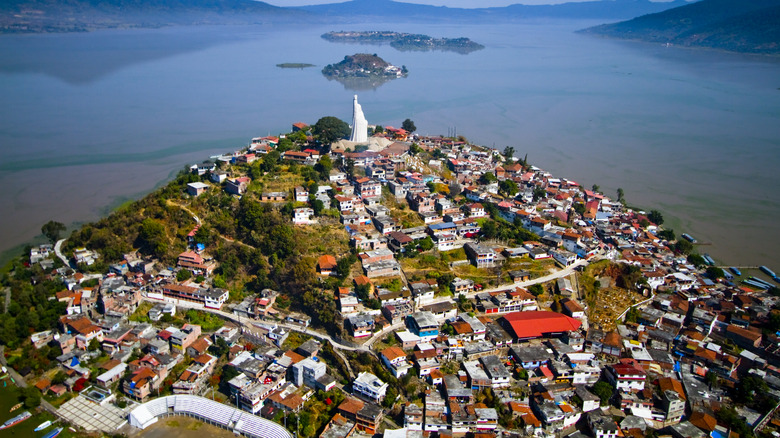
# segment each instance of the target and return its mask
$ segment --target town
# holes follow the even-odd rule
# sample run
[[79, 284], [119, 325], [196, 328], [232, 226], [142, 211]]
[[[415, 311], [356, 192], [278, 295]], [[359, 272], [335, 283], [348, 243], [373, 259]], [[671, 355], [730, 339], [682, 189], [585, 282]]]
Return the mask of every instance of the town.
[[[133, 207], [147, 216], [137, 225], [98, 223], [61, 240], [56, 224], [50, 227], [51, 244], [36, 245], [4, 278], [6, 288], [2, 332], [4, 382], [21, 385], [20, 406], [63, 424], [79, 435], [137, 434], [170, 416], [187, 416], [247, 437], [570, 437], [667, 436], [683, 438], [780, 435], [780, 368], [778, 290], [769, 282], [717, 265], [688, 239], [662, 227], [662, 214], [629, 207], [621, 189], [615, 198], [529, 164], [510, 147], [502, 152], [472, 144], [464, 138], [420, 136], [410, 119], [399, 128], [368, 125], [368, 133], [355, 133], [339, 119], [325, 117], [313, 125], [295, 123], [288, 134], [254, 138], [247, 146], [187, 168], [169, 185]], [[112, 225], [133, 234], [133, 246], [107, 231]], [[353, 127], [367, 126], [356, 96]]]

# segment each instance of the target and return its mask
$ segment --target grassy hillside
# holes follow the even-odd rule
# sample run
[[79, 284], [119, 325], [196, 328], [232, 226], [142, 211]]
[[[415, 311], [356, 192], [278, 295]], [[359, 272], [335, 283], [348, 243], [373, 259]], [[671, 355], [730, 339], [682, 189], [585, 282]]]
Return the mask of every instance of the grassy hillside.
[[611, 37], [665, 43], [684, 46], [712, 48], [737, 52], [769, 54], [780, 54], [780, 0], [754, 0], [747, 2], [736, 0], [703, 0], [699, 2], [654, 14], [646, 15], [622, 22], [598, 26], [582, 31]]

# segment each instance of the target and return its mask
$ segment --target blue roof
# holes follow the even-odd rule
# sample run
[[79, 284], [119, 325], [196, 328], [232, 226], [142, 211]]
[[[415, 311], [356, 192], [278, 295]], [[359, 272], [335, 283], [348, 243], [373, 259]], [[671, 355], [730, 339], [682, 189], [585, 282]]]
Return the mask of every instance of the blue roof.
[[443, 222], [445, 223], [441, 223], [433, 224], [429, 225], [429, 228], [433, 230], [445, 229], [452, 228], [456, 228], [456, 224], [452, 222]]

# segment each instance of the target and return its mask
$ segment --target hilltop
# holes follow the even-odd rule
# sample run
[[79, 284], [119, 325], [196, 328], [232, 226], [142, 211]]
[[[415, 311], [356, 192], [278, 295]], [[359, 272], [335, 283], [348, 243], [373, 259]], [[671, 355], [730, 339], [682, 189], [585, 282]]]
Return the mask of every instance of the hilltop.
[[703, 0], [699, 2], [613, 24], [606, 24], [583, 30], [582, 32], [601, 35], [609, 37], [673, 44], [682, 46], [711, 48], [736, 52], [766, 54], [780, 54], [780, 0], [759, 0], [747, 2], [736, 0]]
[[375, 54], [354, 54], [356, 55], [346, 56], [341, 62], [334, 64], [329, 64], [322, 70], [322, 74], [328, 77], [359, 77], [363, 78], [380, 77], [399, 77], [406, 76], [408, 73], [405, 66], [400, 68], [389, 63]]

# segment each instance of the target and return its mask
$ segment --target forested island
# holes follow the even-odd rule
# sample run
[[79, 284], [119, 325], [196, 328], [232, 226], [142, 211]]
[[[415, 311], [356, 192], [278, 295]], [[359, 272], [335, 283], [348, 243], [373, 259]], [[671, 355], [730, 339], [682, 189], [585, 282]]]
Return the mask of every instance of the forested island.
[[334, 64], [330, 64], [323, 68], [322, 74], [327, 77], [332, 77], [381, 78], [394, 78], [407, 76], [408, 72], [406, 66], [398, 67], [391, 64], [375, 54], [362, 54], [358, 54], [345, 56], [341, 62]]
[[403, 33], [388, 31], [333, 31], [322, 35], [322, 38], [334, 42], [355, 42], [373, 44], [381, 44], [388, 43], [394, 48], [401, 51], [426, 51], [437, 50], [452, 51], [464, 54], [483, 49], [484, 46], [464, 37], [456, 38], [434, 38], [428, 35]]

